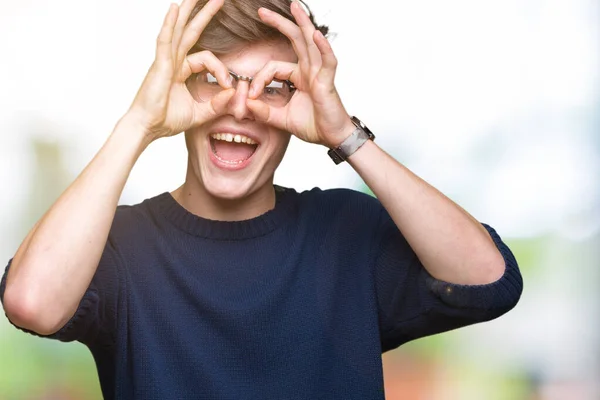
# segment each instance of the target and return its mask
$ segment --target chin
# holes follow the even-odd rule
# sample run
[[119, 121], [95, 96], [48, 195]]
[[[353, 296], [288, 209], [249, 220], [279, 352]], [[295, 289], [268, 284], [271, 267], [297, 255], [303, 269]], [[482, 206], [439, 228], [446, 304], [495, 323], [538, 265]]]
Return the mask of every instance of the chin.
[[264, 185], [257, 182], [236, 179], [233, 177], [217, 177], [204, 175], [201, 180], [201, 181], [206, 192], [211, 196], [219, 199], [233, 201], [246, 199]]

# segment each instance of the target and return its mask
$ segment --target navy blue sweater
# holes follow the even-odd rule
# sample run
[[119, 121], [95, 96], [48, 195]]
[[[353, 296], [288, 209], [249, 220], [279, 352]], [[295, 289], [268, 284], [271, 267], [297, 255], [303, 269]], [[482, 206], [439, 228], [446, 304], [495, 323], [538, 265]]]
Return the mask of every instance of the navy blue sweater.
[[[506, 260], [506, 272], [498, 282], [479, 286], [455, 285], [436, 280], [426, 272], [378, 199], [350, 190], [315, 190], [299, 193], [291, 189], [277, 188], [276, 208], [256, 218], [239, 222], [210, 221], [193, 215], [178, 204], [168, 192], [133, 206], [119, 206], [98, 269], [73, 318], [51, 338], [67, 341], [77, 340], [88, 346], [96, 362], [103, 394], [106, 399], [203, 399], [210, 400], [271, 399], [307, 399], [384, 400], [381, 354], [413, 339], [496, 318], [513, 307], [521, 295], [522, 281], [515, 259], [492, 228], [486, 227]], [[4, 293], [6, 273], [0, 285], [0, 299]]]

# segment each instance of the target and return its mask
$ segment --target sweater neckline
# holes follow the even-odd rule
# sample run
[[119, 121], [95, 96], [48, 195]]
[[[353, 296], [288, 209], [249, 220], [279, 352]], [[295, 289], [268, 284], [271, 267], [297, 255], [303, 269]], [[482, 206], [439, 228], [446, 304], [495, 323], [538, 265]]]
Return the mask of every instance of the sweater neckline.
[[176, 227], [190, 234], [201, 237], [219, 240], [242, 240], [266, 235], [286, 223], [293, 216], [294, 196], [295, 190], [274, 185], [276, 199], [274, 208], [256, 217], [247, 220], [237, 221], [223, 221], [207, 219], [191, 213], [175, 200], [170, 192], [164, 192], [155, 198], [160, 214], [167, 218]]

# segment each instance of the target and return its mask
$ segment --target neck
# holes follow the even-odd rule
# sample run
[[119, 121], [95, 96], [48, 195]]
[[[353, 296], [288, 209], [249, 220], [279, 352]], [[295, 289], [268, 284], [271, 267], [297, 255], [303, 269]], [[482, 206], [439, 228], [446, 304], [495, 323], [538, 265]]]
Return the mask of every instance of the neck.
[[188, 174], [183, 185], [171, 193], [174, 199], [189, 212], [203, 218], [212, 220], [223, 221], [240, 221], [255, 218], [267, 212], [275, 207], [275, 193], [271, 179], [260, 188], [254, 192], [242, 198], [236, 199], [225, 199], [216, 197], [207, 191], [202, 182], [192, 174]]

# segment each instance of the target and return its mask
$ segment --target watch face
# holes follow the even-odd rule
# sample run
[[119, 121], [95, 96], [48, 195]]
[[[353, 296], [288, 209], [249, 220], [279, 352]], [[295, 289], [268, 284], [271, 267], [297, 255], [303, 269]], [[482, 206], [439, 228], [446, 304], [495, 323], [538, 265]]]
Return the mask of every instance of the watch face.
[[336, 148], [328, 150], [328, 154], [336, 165], [344, 161], [367, 141], [370, 140], [374, 140], [375, 136], [364, 123], [354, 116], [352, 116], [351, 119], [353, 123], [357, 128], [345, 141]]

